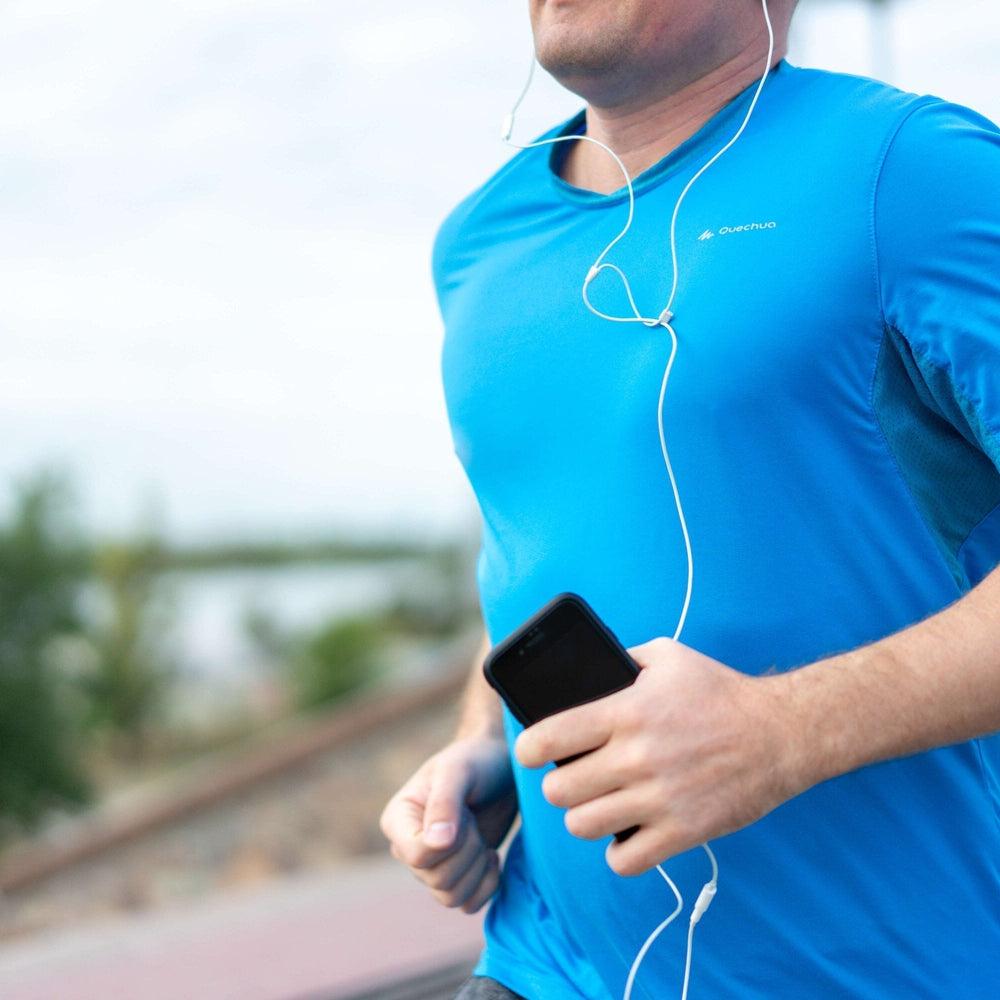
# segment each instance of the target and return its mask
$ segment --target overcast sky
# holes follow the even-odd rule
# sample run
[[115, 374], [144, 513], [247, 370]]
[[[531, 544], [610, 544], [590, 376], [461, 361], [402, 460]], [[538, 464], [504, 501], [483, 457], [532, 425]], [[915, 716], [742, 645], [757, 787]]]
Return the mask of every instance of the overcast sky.
[[[427, 271], [432, 234], [449, 207], [505, 159], [498, 126], [523, 83], [531, 51], [523, 0], [348, 3], [344, 0], [15, 0], [0, 6], [0, 482], [4, 488], [41, 466], [66, 468], [74, 474], [85, 521], [101, 530], [127, 531], [154, 504], [169, 534], [189, 539], [271, 532], [303, 534], [339, 527], [449, 530], [472, 522], [472, 506], [448, 439], [437, 375], [440, 328]], [[860, 73], [884, 71], [906, 89], [931, 91], [1000, 118], [1000, 9], [986, 0], [897, 0], [890, 16], [892, 44], [883, 52], [863, 0], [802, 0], [791, 61]], [[574, 111], [579, 102], [542, 77], [518, 117], [518, 132], [526, 137]]]

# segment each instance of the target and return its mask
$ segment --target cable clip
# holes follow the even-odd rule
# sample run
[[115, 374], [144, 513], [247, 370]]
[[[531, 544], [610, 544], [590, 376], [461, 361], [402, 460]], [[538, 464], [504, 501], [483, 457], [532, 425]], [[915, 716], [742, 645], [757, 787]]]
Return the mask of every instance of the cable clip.
[[669, 308], [665, 308], [659, 316], [657, 322], [665, 327], [669, 326], [674, 317], [674, 313]]

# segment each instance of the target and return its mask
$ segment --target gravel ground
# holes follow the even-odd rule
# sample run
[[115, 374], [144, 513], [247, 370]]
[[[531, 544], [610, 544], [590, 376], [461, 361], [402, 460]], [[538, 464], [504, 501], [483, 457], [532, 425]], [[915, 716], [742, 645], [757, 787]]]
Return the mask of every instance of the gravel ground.
[[254, 887], [302, 873], [329, 871], [349, 859], [376, 854], [386, 849], [376, 821], [385, 801], [415, 768], [447, 738], [454, 724], [454, 706], [449, 703], [431, 708], [323, 755], [198, 813], [68, 869], [37, 884], [0, 898], [0, 941], [120, 915], [144, 913], [168, 905], [180, 904], [223, 890]]

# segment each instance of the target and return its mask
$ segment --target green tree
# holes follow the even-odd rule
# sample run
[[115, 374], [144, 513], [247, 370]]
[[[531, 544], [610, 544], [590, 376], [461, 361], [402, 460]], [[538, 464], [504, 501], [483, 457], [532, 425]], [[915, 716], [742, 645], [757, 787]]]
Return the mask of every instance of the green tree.
[[88, 636], [95, 653], [90, 670], [82, 680], [89, 701], [91, 723], [109, 733], [118, 751], [128, 758], [137, 759], [144, 755], [152, 728], [173, 675], [173, 666], [164, 646], [164, 635], [168, 614], [163, 597], [161, 572], [164, 559], [163, 547], [154, 537], [138, 543], [109, 543], [99, 548], [93, 557], [96, 576], [106, 602], [101, 621], [90, 626]]
[[77, 597], [86, 566], [68, 516], [69, 493], [64, 481], [48, 473], [32, 479], [19, 490], [10, 523], [0, 528], [0, 824], [31, 825], [49, 808], [85, 801], [89, 791], [75, 753], [79, 731], [53, 649], [59, 638], [80, 632]]
[[385, 645], [384, 623], [377, 618], [360, 617], [344, 620], [337, 620], [322, 628], [305, 643], [293, 661], [292, 676], [295, 699], [299, 707], [307, 709], [333, 701], [353, 691], [371, 680], [378, 670]]

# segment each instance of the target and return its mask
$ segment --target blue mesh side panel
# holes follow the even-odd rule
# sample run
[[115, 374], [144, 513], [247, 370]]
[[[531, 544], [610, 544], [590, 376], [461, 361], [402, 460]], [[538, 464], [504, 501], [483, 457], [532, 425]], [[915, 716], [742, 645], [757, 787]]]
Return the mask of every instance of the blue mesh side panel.
[[987, 435], [966, 401], [959, 398], [944, 372], [917, 359], [900, 333], [888, 327], [880, 349], [873, 391], [874, 411], [892, 453], [921, 513], [962, 591], [974, 583], [991, 567], [983, 565], [968, 566], [960, 553], [969, 535], [1000, 503], [1000, 474], [985, 451], [995, 451], [995, 442]]

